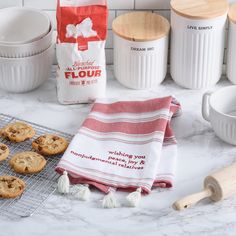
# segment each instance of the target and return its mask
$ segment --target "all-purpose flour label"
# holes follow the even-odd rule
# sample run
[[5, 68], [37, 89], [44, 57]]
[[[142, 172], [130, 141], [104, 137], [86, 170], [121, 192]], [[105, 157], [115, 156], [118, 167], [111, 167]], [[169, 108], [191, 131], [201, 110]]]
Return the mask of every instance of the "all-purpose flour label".
[[58, 30], [57, 47], [58, 71], [57, 79], [58, 97], [59, 102], [64, 104], [85, 103], [92, 102], [97, 98], [105, 96], [106, 85], [105, 50], [105, 42], [107, 35], [107, 8], [106, 1], [102, 0], [59, 0], [57, 10], [57, 22]]

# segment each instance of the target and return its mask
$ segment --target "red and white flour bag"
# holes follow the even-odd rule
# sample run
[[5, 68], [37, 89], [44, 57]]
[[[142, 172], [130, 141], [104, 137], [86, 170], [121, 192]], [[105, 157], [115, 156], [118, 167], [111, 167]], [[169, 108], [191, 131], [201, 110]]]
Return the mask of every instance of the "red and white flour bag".
[[92, 102], [97, 98], [104, 97], [106, 88], [106, 71], [105, 48], [105, 42], [107, 35], [107, 19], [108, 13], [106, 0], [58, 0], [57, 11], [57, 27], [58, 31], [57, 42], [57, 56], [58, 64], [57, 87], [58, 99], [60, 103], [64, 104], [87, 103]]

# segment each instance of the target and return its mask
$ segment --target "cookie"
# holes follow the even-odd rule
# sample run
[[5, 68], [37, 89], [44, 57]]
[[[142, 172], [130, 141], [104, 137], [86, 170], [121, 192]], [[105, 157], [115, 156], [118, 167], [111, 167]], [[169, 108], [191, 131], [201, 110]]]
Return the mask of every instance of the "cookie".
[[16, 177], [12, 176], [0, 176], [0, 198], [15, 198], [21, 195], [25, 189], [25, 182], [22, 180]]
[[35, 134], [35, 130], [29, 125], [25, 123], [21, 122], [16, 122], [7, 125], [1, 129], [1, 135], [5, 138], [11, 140], [9, 141], [18, 142], [22, 142], [33, 137]]
[[6, 159], [7, 159], [8, 156], [10, 151], [9, 150], [8, 146], [2, 143], [0, 143], [0, 161], [2, 161]]
[[35, 152], [28, 151], [26, 152], [17, 153], [17, 154], [13, 156], [9, 162], [11, 168], [16, 172], [22, 174], [31, 174], [40, 172], [45, 166], [46, 165], [46, 161], [44, 157], [39, 154]]
[[56, 135], [47, 134], [37, 138], [37, 139], [32, 142], [32, 146], [35, 150], [41, 154], [46, 155], [54, 155], [63, 153], [67, 148], [68, 147], [68, 143], [67, 140], [61, 137]]

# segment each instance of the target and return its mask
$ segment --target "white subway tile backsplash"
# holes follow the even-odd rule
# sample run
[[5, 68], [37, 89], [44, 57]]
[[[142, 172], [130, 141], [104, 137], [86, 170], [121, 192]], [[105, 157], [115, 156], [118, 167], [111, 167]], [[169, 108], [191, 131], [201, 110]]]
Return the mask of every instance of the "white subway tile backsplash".
[[[58, 0], [22, 0], [24, 4], [24, 6], [37, 8], [47, 10], [54, 10], [56, 9], [57, 1]], [[10, 1], [8, 0], [1, 0], [4, 1]]]
[[128, 13], [134, 11], [132, 10], [117, 10], [116, 13], [116, 17], [123, 14]]
[[108, 30], [108, 34], [107, 37], [108, 35], [106, 42], [106, 48], [110, 49], [113, 48], [113, 34], [112, 30]]
[[10, 7], [17, 6], [22, 6], [22, 0], [0, 0], [0, 8]]
[[57, 31], [55, 31], [54, 30], [53, 35], [52, 39], [53, 37], [52, 42], [55, 43], [56, 43], [57, 33]]
[[[134, 9], [134, 0], [108, 0], [108, 3], [109, 9]], [[147, 0], [142, 0], [145, 1]]]
[[54, 29], [58, 28], [57, 27], [56, 16], [56, 11], [45, 11], [49, 16], [51, 20], [53, 28]]
[[166, 20], [167, 18], [170, 23], [170, 10], [156, 10], [158, 11], [153, 11], [156, 13], [166, 18]]
[[55, 47], [53, 60], [53, 65], [57, 65], [58, 64], [57, 61], [56, 53], [56, 49]]
[[113, 49], [106, 49], [106, 63], [109, 64], [113, 64]]
[[112, 10], [109, 11], [108, 22], [108, 29], [112, 29], [112, 23], [116, 16], [116, 11]]
[[150, 9], [154, 10], [157, 9], [169, 9], [170, 7], [170, 0], [135, 0], [135, 9]]

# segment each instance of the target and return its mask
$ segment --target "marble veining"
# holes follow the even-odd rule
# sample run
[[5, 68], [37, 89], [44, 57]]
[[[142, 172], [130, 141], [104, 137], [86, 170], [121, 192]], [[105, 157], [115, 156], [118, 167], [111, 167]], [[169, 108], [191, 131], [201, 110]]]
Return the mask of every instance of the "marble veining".
[[[204, 177], [210, 173], [236, 161], [236, 148], [225, 143], [218, 139], [213, 132], [209, 123], [203, 120], [201, 113], [201, 101], [204, 90], [196, 91], [183, 89], [173, 83], [172, 79], [167, 79], [161, 86], [149, 91], [141, 91], [126, 89], [115, 80], [113, 76], [112, 67], [108, 67], [108, 84], [107, 97], [116, 97], [132, 96], [133, 97], [155, 95], [160, 96], [175, 95], [181, 103], [183, 108], [183, 113], [181, 117], [175, 118], [172, 124], [179, 144], [179, 153], [176, 184], [173, 189], [165, 190], [154, 190], [151, 195], [143, 197], [139, 208], [133, 208], [125, 207], [125, 199], [126, 193], [117, 193], [117, 197], [124, 206], [123, 208], [107, 210], [100, 207], [103, 194], [93, 189], [90, 202], [83, 202], [55, 194], [50, 197], [42, 208], [32, 217], [14, 221], [7, 219], [0, 219], [0, 236], [32, 235], [37, 236], [46, 235], [55, 236], [81, 236], [136, 235], [154, 236], [159, 235], [173, 235], [177, 236], [190, 235], [236, 235], [236, 196], [219, 203], [211, 203], [208, 199], [193, 208], [182, 212], [176, 212], [172, 210], [171, 206], [174, 201], [186, 195], [201, 190]], [[75, 134], [88, 113], [91, 105], [73, 105], [69, 106], [61, 105], [57, 102], [55, 72], [53, 71], [52, 77], [38, 89], [26, 94], [10, 94], [0, 90], [0, 102], [1, 112], [7, 114], [69, 133]], [[224, 79], [213, 89], [231, 84]]]

